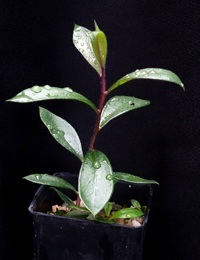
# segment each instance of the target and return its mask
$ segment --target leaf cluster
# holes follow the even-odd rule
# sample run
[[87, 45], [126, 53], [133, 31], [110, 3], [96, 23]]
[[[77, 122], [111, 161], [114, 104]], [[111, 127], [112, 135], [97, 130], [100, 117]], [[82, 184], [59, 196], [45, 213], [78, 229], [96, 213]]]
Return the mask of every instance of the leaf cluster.
[[[104, 127], [113, 119], [123, 114], [149, 105], [150, 101], [141, 99], [131, 96], [114, 96], [108, 99], [110, 93], [127, 82], [140, 79], [157, 80], [167, 81], [171, 84], [178, 85], [184, 90], [184, 85], [178, 76], [173, 72], [169, 70], [158, 68], [152, 68], [138, 69], [122, 77], [109, 87], [106, 86], [106, 76], [107, 40], [104, 32], [100, 30], [95, 21], [95, 30], [91, 31], [79, 25], [75, 25], [73, 33], [73, 41], [74, 45], [81, 54], [97, 73], [100, 79], [100, 87], [101, 93], [98, 106], [86, 97], [68, 87], [62, 88], [47, 85], [43, 86], [34, 86], [22, 91], [7, 101], [13, 102], [24, 103], [34, 102], [57, 99], [79, 101], [89, 106], [96, 115], [96, 121], [94, 125], [94, 130], [89, 148], [85, 153], [82, 149], [81, 141], [75, 129], [64, 119], [42, 107], [39, 107], [39, 114], [42, 121], [54, 139], [67, 150], [76, 156], [80, 161], [80, 169], [78, 181], [78, 191], [68, 182], [58, 177], [47, 174], [36, 173], [23, 177], [27, 180], [38, 184], [47, 185], [54, 188], [55, 191], [67, 205], [75, 210], [67, 215], [74, 217], [82, 215], [104, 221], [113, 223], [113, 219], [118, 218], [124, 218], [141, 217], [144, 213], [141, 207], [131, 208], [125, 208], [117, 210], [114, 215], [110, 216], [113, 205], [109, 202], [113, 193], [115, 185], [118, 181], [123, 181], [131, 183], [150, 184], [158, 184], [156, 181], [143, 179], [130, 173], [118, 172], [113, 171], [111, 164], [107, 156], [101, 151], [95, 148], [95, 142], [100, 131]], [[77, 205], [69, 198], [57, 188], [71, 189], [77, 196]], [[102, 220], [100, 213], [103, 209], [106, 217]], [[80, 207], [80, 201], [84, 202], [85, 208]]]

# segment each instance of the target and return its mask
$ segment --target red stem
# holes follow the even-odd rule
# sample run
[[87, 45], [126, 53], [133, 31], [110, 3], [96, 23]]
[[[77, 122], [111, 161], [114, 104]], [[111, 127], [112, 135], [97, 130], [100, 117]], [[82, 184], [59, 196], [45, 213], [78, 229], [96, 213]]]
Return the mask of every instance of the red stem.
[[90, 143], [89, 148], [90, 150], [94, 150], [94, 146], [97, 136], [99, 132], [99, 128], [101, 115], [102, 111], [105, 101], [107, 93], [106, 90], [106, 83], [105, 68], [102, 68], [101, 83], [101, 93], [100, 97], [99, 106], [97, 113], [96, 120], [92, 137]]
[[[105, 68], [102, 68], [101, 83], [101, 93], [99, 102], [99, 106], [96, 117], [96, 120], [92, 137], [90, 142], [89, 147], [90, 150], [94, 150], [94, 146], [97, 136], [99, 132], [99, 128], [101, 115], [105, 102], [106, 96], [107, 96], [106, 85]], [[76, 205], [79, 206], [80, 206], [80, 199], [79, 195], [77, 196]]]

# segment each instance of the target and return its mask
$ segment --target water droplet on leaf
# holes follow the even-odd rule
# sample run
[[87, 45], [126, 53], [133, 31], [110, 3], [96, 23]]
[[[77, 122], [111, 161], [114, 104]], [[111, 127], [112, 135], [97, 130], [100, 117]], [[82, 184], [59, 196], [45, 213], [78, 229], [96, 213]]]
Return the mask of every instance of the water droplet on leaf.
[[100, 162], [96, 161], [93, 163], [93, 167], [96, 169], [99, 169], [101, 166]]
[[41, 90], [42, 90], [40, 86], [34, 86], [30, 89], [34, 92], [37, 93], [41, 92]]
[[71, 88], [67, 87], [63, 89], [67, 90], [69, 92], [73, 92], [73, 90]]
[[107, 180], [112, 180], [113, 178], [114, 177], [110, 174], [109, 173], [106, 177]]
[[44, 88], [48, 90], [52, 89], [51, 88], [49, 85], [45, 85]]
[[133, 101], [129, 101], [129, 105], [134, 106], [135, 105]]

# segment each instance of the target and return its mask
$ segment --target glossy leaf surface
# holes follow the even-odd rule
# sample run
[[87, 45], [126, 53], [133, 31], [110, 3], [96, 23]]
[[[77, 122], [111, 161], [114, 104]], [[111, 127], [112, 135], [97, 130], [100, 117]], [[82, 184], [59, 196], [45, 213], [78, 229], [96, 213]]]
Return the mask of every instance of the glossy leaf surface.
[[48, 110], [41, 107], [40, 108], [40, 115], [41, 119], [48, 129], [51, 134], [56, 140], [59, 143], [65, 148], [76, 156], [82, 161], [83, 159], [83, 153], [81, 143], [78, 135], [75, 130], [68, 122], [61, 118], [57, 116]]
[[96, 215], [105, 205], [109, 200], [113, 191], [113, 180], [108, 179], [107, 176], [112, 176], [112, 169], [109, 161], [105, 154], [100, 151], [96, 150], [89, 150], [86, 155], [80, 171], [79, 178], [79, 194], [86, 207], [88, 208], [93, 215]]
[[37, 174], [32, 174], [24, 177], [22, 178], [32, 182], [42, 185], [46, 185], [55, 187], [69, 189], [77, 193], [76, 189], [68, 182], [62, 178], [52, 175], [47, 174], [43, 174], [35, 173]]
[[98, 61], [102, 69], [103, 68], [105, 67], [107, 52], [107, 40], [105, 35], [104, 32], [101, 31], [96, 23], [95, 24], [95, 31], [91, 32], [90, 37], [91, 35], [91, 41], [93, 49], [93, 50]]
[[100, 129], [108, 123], [109, 121], [118, 116], [129, 111], [133, 110], [146, 106], [150, 104], [150, 101], [144, 100], [138, 98], [126, 96], [115, 96], [108, 100], [103, 109], [101, 116], [100, 125]]
[[132, 208], [123, 208], [125, 209], [121, 209], [115, 212], [112, 216], [111, 218], [110, 216], [111, 221], [112, 219], [123, 218], [136, 218], [141, 217], [145, 214], [140, 210]]
[[54, 190], [55, 190], [59, 197], [71, 208], [83, 211], [90, 212], [84, 207], [82, 207], [75, 205], [73, 201], [67, 196], [62, 192], [59, 190], [53, 187], [50, 187]]
[[153, 180], [144, 179], [140, 177], [127, 173], [121, 172], [114, 172], [112, 176], [114, 180], [119, 181], [123, 181], [132, 183], [141, 184], [157, 184], [159, 183]]
[[73, 33], [73, 42], [75, 46], [79, 51], [92, 67], [96, 70], [99, 75], [103, 74], [102, 73], [101, 65], [98, 60], [93, 49], [92, 40], [92, 31], [89, 30], [81, 26], [77, 25], [76, 24]]
[[133, 72], [126, 75], [113, 84], [108, 90], [108, 94], [109, 93], [118, 87], [125, 83], [135, 79], [146, 79], [157, 80], [166, 81], [177, 84], [183, 88], [184, 90], [184, 86], [180, 78], [173, 72], [169, 70], [157, 68], [147, 68], [143, 69], [139, 69]]
[[34, 86], [30, 88], [24, 90], [12, 98], [7, 100], [8, 101], [16, 102], [21, 103], [26, 103], [40, 101], [49, 100], [60, 99], [73, 100], [82, 102], [90, 106], [93, 110], [97, 111], [97, 109], [95, 105], [88, 99], [82, 95], [76, 92], [74, 92], [71, 88], [65, 87], [67, 88], [62, 88], [52, 87], [48, 85], [44, 85], [46, 86]]

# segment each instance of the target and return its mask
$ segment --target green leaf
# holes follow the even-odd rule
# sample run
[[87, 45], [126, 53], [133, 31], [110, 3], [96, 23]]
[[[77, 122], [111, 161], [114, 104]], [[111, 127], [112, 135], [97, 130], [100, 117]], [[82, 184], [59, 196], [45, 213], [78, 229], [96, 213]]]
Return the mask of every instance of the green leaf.
[[106, 176], [112, 176], [112, 168], [108, 159], [105, 154], [97, 150], [89, 150], [85, 156], [84, 161], [80, 170], [79, 179], [79, 186], [78, 188], [80, 197], [85, 205], [92, 214], [95, 215], [102, 209], [109, 200], [113, 191], [114, 184], [112, 179]]
[[[60, 210], [56, 209], [56, 213], [55, 211], [53, 214], [58, 216], [62, 216], [67, 212], [64, 210]], [[48, 214], [52, 214], [52, 211], [48, 211]]]
[[116, 223], [112, 220], [103, 218], [103, 217], [97, 215], [95, 218], [96, 221], [107, 224], [114, 224]]
[[62, 192], [59, 190], [53, 187], [50, 188], [53, 189], [58, 195], [69, 207], [70, 208], [76, 209], [79, 210], [89, 212], [87, 211], [89, 210], [84, 207], [82, 207], [75, 205], [73, 201], [67, 196]]
[[53, 189], [58, 195], [61, 199], [63, 201], [67, 204], [68, 207], [74, 209], [83, 211], [88, 212], [87, 214], [89, 213], [88, 209], [87, 209], [83, 207], [78, 206], [74, 204], [73, 199], [72, 201], [69, 197], [59, 190], [53, 187], [50, 188]]
[[96, 31], [92, 32], [91, 33], [90, 38], [91, 36], [91, 41], [93, 49], [93, 50], [98, 61], [101, 67], [102, 68], [106, 67], [105, 66], [107, 54], [107, 40], [105, 35], [104, 32], [100, 31], [99, 27], [98, 26], [95, 21], [95, 27]]
[[101, 65], [98, 60], [93, 49], [92, 40], [92, 32], [89, 30], [81, 26], [77, 25], [75, 25], [73, 33], [73, 42], [75, 46], [83, 56], [88, 62], [97, 72], [101, 77], [102, 72]]
[[141, 204], [136, 200], [135, 199], [131, 199], [131, 204], [136, 208], [140, 209], [141, 208]]
[[107, 217], [110, 216], [111, 211], [113, 207], [113, 203], [109, 202], [107, 202], [104, 207], [104, 210]]
[[113, 172], [113, 175], [112, 176], [114, 180], [119, 181], [123, 181], [132, 183], [141, 184], [157, 184], [159, 183], [153, 180], [144, 179], [140, 177], [127, 173], [121, 172]]
[[47, 174], [43, 174], [35, 173], [37, 174], [32, 174], [24, 177], [22, 178], [32, 182], [42, 185], [46, 185], [55, 187], [69, 189], [77, 193], [76, 189], [68, 182], [62, 178], [52, 175]]
[[83, 211], [79, 209], [75, 209], [77, 210], [73, 210], [68, 212], [64, 215], [65, 217], [78, 218], [86, 218], [89, 214], [89, 212]]
[[41, 119], [48, 129], [51, 134], [56, 140], [59, 143], [65, 148], [76, 156], [82, 161], [83, 161], [83, 153], [81, 143], [78, 135], [75, 130], [68, 122], [52, 113], [46, 109], [45, 109], [41, 107], [39, 109]]
[[157, 68], [146, 68], [144, 69], [140, 69], [126, 75], [113, 84], [108, 90], [107, 92], [109, 93], [121, 85], [132, 80], [137, 79], [144, 79], [159, 80], [166, 81], [180, 85], [184, 90], [184, 86], [180, 78], [173, 72], [169, 70]]
[[110, 220], [120, 218], [136, 218], [141, 217], [145, 214], [140, 210], [132, 208], [123, 208], [125, 209], [121, 209], [115, 212], [110, 218]]
[[138, 98], [127, 96], [115, 96], [108, 100], [103, 109], [101, 116], [100, 125], [100, 129], [106, 125], [109, 121], [118, 116], [129, 111], [133, 110], [146, 106], [150, 104], [150, 101], [144, 100]]
[[96, 113], [97, 109], [96, 106], [88, 99], [82, 95], [78, 93], [73, 91], [72, 89], [67, 87], [65, 88], [50, 87], [49, 85], [44, 85], [46, 86], [34, 86], [30, 88], [24, 90], [12, 98], [7, 100], [8, 101], [22, 103], [26, 103], [40, 101], [51, 100], [62, 99], [79, 101], [84, 103], [91, 107]]

